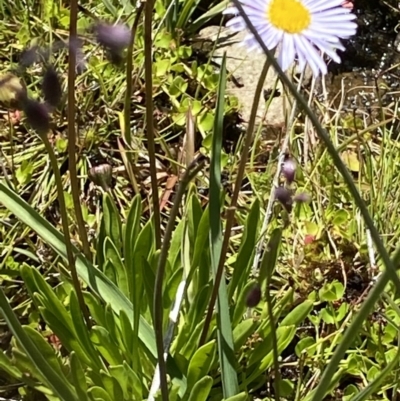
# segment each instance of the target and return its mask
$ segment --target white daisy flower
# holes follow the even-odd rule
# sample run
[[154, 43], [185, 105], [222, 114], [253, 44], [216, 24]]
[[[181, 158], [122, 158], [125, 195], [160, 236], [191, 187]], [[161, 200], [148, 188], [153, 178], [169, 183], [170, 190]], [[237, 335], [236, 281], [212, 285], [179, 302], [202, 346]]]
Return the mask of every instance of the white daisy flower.
[[[271, 50], [279, 45], [278, 61], [282, 69], [286, 71], [294, 61], [296, 57], [302, 71], [308, 63], [315, 76], [327, 73], [327, 66], [321, 53], [325, 54], [339, 64], [341, 60], [336, 51], [345, 49], [339, 39], [347, 39], [356, 33], [357, 24], [353, 21], [356, 17], [349, 8], [342, 7], [343, 0], [240, 0], [246, 14], [254, 26], [267, 48]], [[232, 7], [225, 9], [224, 13], [237, 15], [226, 24], [234, 31], [239, 31], [247, 29], [246, 24], [236, 7]], [[259, 44], [251, 33], [244, 40], [244, 44], [249, 50], [260, 49]]]

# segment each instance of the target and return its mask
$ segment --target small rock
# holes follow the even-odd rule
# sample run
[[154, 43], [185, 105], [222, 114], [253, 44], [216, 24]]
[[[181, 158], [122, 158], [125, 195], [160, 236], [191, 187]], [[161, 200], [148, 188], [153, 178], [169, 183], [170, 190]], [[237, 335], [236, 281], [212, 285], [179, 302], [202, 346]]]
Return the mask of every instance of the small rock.
[[[237, 97], [241, 108], [241, 114], [245, 124], [249, 121], [254, 95], [261, 72], [265, 63], [266, 57], [262, 52], [256, 51], [248, 52], [246, 48], [242, 44], [243, 39], [249, 34], [245, 31], [237, 33], [233, 33], [230, 29], [217, 26], [211, 26], [204, 29], [200, 32], [200, 38], [212, 42], [219, 41], [213, 56], [213, 61], [220, 64], [225, 51], [227, 55], [226, 59], [228, 74], [233, 74], [234, 78], [227, 82], [227, 89], [228, 93]], [[265, 118], [266, 105], [266, 101], [261, 94], [260, 104], [258, 108], [256, 122], [257, 124], [262, 123], [268, 126], [273, 126], [278, 127], [285, 125], [284, 104], [284, 96], [278, 96], [273, 98]], [[271, 66], [268, 72], [264, 85], [264, 89], [266, 93], [271, 93], [274, 88], [277, 75]], [[277, 93], [283, 93], [281, 82], [277, 83]], [[306, 82], [311, 78], [311, 74], [307, 72]], [[236, 84], [240, 81], [240, 85]]]

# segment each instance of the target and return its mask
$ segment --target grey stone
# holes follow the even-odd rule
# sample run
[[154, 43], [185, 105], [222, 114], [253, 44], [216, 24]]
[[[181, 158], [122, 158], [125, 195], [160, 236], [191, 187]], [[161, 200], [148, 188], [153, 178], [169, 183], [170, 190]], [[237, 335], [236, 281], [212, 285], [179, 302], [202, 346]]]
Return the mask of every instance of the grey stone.
[[[211, 26], [204, 29], [200, 32], [200, 38], [214, 43], [218, 40], [215, 51], [212, 56], [214, 62], [220, 64], [225, 51], [228, 58], [226, 62], [228, 73], [233, 75], [234, 79], [230, 79], [227, 84], [227, 89], [228, 93], [237, 97], [239, 101], [241, 113], [244, 123], [249, 121], [255, 91], [266, 57], [261, 51], [256, 51], [248, 52], [246, 48], [241, 43], [248, 33], [245, 31], [237, 33], [233, 33], [230, 29], [217, 26]], [[283, 126], [285, 122], [284, 107], [284, 99], [282, 85], [278, 81], [277, 88], [282, 95], [273, 99], [266, 114], [266, 102], [262, 94], [259, 104], [256, 119], [257, 124], [261, 123], [268, 126]], [[272, 90], [275, 86], [277, 75], [271, 66], [268, 72], [264, 85], [264, 90]]]

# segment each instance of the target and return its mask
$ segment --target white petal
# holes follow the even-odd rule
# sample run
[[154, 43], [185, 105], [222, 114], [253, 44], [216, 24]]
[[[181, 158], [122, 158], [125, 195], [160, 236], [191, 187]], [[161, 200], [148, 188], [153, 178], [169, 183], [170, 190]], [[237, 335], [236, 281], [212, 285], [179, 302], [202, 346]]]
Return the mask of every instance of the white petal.
[[286, 71], [294, 61], [295, 55], [294, 40], [293, 35], [284, 35], [282, 41], [282, 46], [279, 53], [278, 60], [279, 63], [283, 71]]

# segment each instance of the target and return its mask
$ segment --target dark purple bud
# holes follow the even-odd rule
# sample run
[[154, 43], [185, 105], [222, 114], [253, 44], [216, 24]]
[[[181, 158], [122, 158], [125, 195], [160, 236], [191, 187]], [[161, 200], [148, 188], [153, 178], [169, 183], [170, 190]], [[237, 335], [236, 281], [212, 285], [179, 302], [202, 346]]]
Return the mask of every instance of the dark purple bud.
[[112, 180], [112, 167], [108, 164], [102, 164], [91, 168], [88, 175], [90, 179], [95, 185], [99, 186], [104, 190], [106, 191], [110, 189]]
[[292, 195], [290, 190], [283, 186], [280, 186], [275, 189], [275, 199], [284, 204], [285, 204], [292, 201]]
[[62, 90], [61, 85], [58, 74], [52, 66], [49, 66], [46, 71], [43, 78], [42, 85], [42, 90], [46, 101], [49, 105], [53, 107], [57, 107], [61, 101], [62, 95]]
[[131, 30], [126, 25], [120, 24], [113, 25], [104, 23], [98, 23], [94, 28], [94, 29], [98, 43], [109, 50], [113, 53], [119, 53], [123, 51], [129, 44], [131, 40]]
[[290, 184], [294, 181], [296, 173], [297, 164], [296, 164], [295, 160], [292, 159], [288, 157], [284, 162], [282, 168], [282, 172], [283, 176], [287, 179], [288, 184]]
[[38, 134], [42, 135], [43, 134], [47, 134], [50, 128], [50, 119], [48, 107], [44, 104], [28, 98], [23, 102], [23, 110], [25, 114], [26, 118], [28, 122], [34, 130], [36, 130]]
[[293, 199], [294, 201], [302, 203], [306, 203], [310, 202], [311, 198], [307, 193], [298, 193], [300, 194], [296, 194]]
[[257, 306], [261, 299], [261, 295], [262, 295], [260, 286], [257, 282], [257, 284], [254, 284], [247, 294], [246, 300], [246, 304], [247, 306], [252, 308], [256, 306]]
[[283, 186], [280, 186], [275, 189], [275, 193], [274, 195], [276, 200], [278, 200], [284, 207], [287, 211], [289, 214], [291, 210], [293, 203], [292, 194], [290, 190]]

